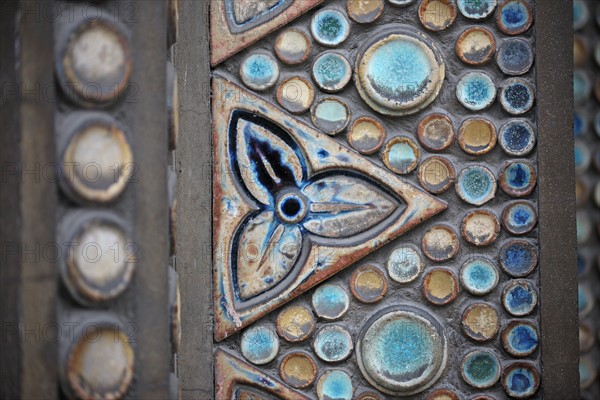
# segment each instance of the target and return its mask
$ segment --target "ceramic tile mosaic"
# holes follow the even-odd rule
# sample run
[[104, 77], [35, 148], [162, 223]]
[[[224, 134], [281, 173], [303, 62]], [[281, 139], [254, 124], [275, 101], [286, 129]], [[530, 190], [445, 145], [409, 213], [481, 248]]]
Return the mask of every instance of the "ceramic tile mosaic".
[[[446, 0], [262, 0], [216, 0], [211, 4], [213, 160], [213, 245], [215, 370], [217, 399], [390, 399], [402, 397], [418, 399], [470, 399], [483, 395], [496, 399], [536, 396], [540, 383], [539, 279], [537, 217], [537, 160], [536, 137], [534, 0], [460, 1]], [[285, 11], [294, 9], [293, 18], [285, 18]]]

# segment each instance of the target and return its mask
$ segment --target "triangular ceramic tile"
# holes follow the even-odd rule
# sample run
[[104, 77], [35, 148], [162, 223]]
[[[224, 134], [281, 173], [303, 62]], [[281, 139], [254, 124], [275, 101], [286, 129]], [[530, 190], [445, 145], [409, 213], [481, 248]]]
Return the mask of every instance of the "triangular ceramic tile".
[[[220, 349], [215, 352], [214, 358], [215, 366], [215, 398], [221, 400], [235, 400], [241, 398], [259, 398], [270, 400], [275, 398], [285, 400], [310, 400], [301, 393], [290, 388], [280, 381], [269, 376], [247, 363], [231, 355]], [[243, 394], [249, 395], [246, 397], [242, 397]]]
[[213, 78], [213, 243], [215, 339], [220, 341], [265, 315], [427, 219], [446, 209], [447, 205], [354, 151], [344, 146], [221, 76]]
[[211, 65], [216, 65], [262, 38], [278, 28], [290, 22], [325, 0], [266, 0], [261, 2], [242, 0], [212, 0], [210, 6]]

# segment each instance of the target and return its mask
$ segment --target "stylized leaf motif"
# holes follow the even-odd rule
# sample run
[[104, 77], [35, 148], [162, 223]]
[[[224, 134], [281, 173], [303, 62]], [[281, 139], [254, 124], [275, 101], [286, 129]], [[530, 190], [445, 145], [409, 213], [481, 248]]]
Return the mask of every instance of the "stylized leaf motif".
[[377, 188], [367, 181], [356, 177], [341, 175], [335, 175], [322, 178], [306, 186], [302, 191], [311, 202], [309, 211], [303, 223], [304, 228], [317, 235], [329, 238], [345, 238], [353, 236], [374, 227], [395, 211], [400, 205], [397, 201]]
[[260, 202], [266, 205], [272, 204], [272, 195], [282, 188], [299, 185], [303, 178], [302, 164], [294, 150], [279, 137], [263, 127], [252, 122], [239, 118], [237, 124], [237, 136], [236, 140], [237, 154], [237, 161], [243, 182], [253, 196]]
[[247, 299], [263, 292], [275, 286], [289, 273], [299, 256], [302, 246], [302, 235], [299, 226], [280, 224], [272, 211], [263, 211], [248, 221], [242, 232], [238, 246], [237, 261], [237, 277], [239, 294], [242, 299]]

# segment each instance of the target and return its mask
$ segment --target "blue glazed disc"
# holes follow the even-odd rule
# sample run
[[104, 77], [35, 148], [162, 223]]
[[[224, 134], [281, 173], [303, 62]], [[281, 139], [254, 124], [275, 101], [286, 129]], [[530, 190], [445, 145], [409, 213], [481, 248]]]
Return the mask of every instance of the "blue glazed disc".
[[349, 307], [349, 295], [341, 286], [334, 284], [323, 284], [316, 289], [312, 297], [312, 304], [316, 314], [320, 317], [329, 320], [334, 320], [342, 317], [347, 311]]
[[265, 90], [275, 85], [279, 76], [279, 68], [277, 62], [271, 55], [267, 54], [258, 53], [256, 54], [252, 54], [245, 58], [240, 67], [240, 76], [243, 83], [248, 87], [254, 90], [260, 91]]
[[510, 397], [517, 398], [528, 398], [534, 395], [537, 391], [539, 387], [540, 381], [539, 373], [533, 365], [529, 363], [519, 362], [520, 363], [515, 363], [507, 367], [504, 372], [502, 381], [505, 391]]
[[266, 364], [273, 360], [276, 357], [279, 350], [279, 341], [274, 327], [265, 325], [261, 325], [247, 328], [242, 336], [241, 343], [241, 351], [244, 357], [253, 364], [260, 365]]
[[[586, 134], [588, 130], [588, 121], [586, 117], [577, 112], [575, 112], [574, 117], [574, 135], [576, 138], [582, 136]], [[600, 118], [597, 116], [595, 120], [595, 124], [600, 122]]]
[[494, 198], [497, 186], [495, 177], [487, 167], [476, 165], [470, 166], [462, 170], [457, 179], [456, 190], [459, 197], [468, 203], [479, 206]]
[[499, 273], [493, 262], [483, 257], [476, 257], [469, 260], [463, 264], [460, 274], [461, 283], [467, 292], [477, 296], [483, 296], [492, 292], [496, 287], [499, 281]]
[[315, 40], [319, 43], [325, 46], [335, 47], [345, 41], [350, 32], [350, 26], [348, 21], [342, 13], [336, 10], [330, 9], [324, 9], [314, 14], [311, 23], [311, 32]]
[[504, 33], [508, 35], [517, 35], [526, 31], [530, 28], [533, 22], [533, 11], [527, 0], [510, 0], [503, 3], [498, 9], [496, 13], [496, 23], [499, 29]]
[[532, 324], [526, 321], [513, 321], [504, 328], [502, 335], [502, 341], [503, 347], [507, 353], [515, 357], [525, 357], [534, 353], [538, 346], [539, 340], [539, 336], [537, 328]]
[[342, 361], [349, 357], [353, 349], [353, 343], [351, 334], [344, 328], [340, 326], [333, 325], [331, 326], [326, 326], [317, 333], [314, 340], [313, 345], [316, 355], [322, 360], [326, 362], [337, 362]]
[[502, 216], [503, 227], [510, 233], [514, 235], [522, 235], [531, 232], [537, 223], [537, 213], [535, 207], [531, 203], [523, 201], [518, 201], [508, 205], [504, 210]]
[[499, 257], [501, 266], [508, 275], [515, 278], [520, 278], [529, 275], [536, 267], [538, 263], [538, 254], [536, 246], [529, 242], [522, 240], [511, 240], [501, 248]]
[[499, 178], [499, 183], [503, 191], [507, 194], [513, 197], [524, 197], [530, 195], [535, 187], [537, 180], [535, 168], [529, 161], [513, 161], [506, 164], [500, 173]]
[[510, 120], [500, 129], [499, 136], [499, 143], [501, 147], [508, 155], [515, 156], [526, 156], [532, 151], [536, 143], [536, 137], [534, 129], [526, 120]]
[[466, 383], [473, 387], [480, 389], [490, 388], [496, 384], [500, 378], [501, 374], [501, 366], [497, 357], [492, 351], [486, 350], [477, 350], [468, 354], [462, 362], [461, 370], [461, 374]]
[[352, 400], [354, 390], [351, 379], [345, 371], [337, 370], [331, 370], [324, 373], [319, 379], [317, 386], [317, 395], [319, 400]]
[[352, 72], [351, 66], [347, 59], [340, 54], [332, 52], [325, 52], [316, 59], [312, 68], [312, 75], [315, 82], [324, 92], [336, 92], [341, 90], [347, 85], [351, 78]]
[[480, 20], [485, 18], [492, 14], [497, 4], [497, 0], [458, 0], [457, 3], [459, 9], [462, 15], [468, 18], [476, 20]]
[[520, 115], [530, 111], [533, 106], [535, 98], [535, 91], [532, 85], [525, 80], [520, 78], [512, 78], [503, 83], [500, 93], [500, 101], [502, 106], [505, 111], [513, 115]]
[[537, 293], [530, 281], [521, 279], [511, 281], [505, 286], [502, 297], [503, 305], [507, 312], [513, 316], [522, 317], [530, 314], [536, 308], [538, 297]]
[[527, 73], [530, 69], [534, 60], [534, 54], [530, 43], [524, 39], [518, 38], [511, 38], [503, 41], [498, 50], [496, 57], [496, 61], [502, 72], [508, 75], [521, 75]]
[[497, 92], [495, 84], [489, 76], [482, 72], [469, 72], [462, 77], [458, 83], [456, 89], [456, 95], [461, 104], [468, 109], [475, 111], [483, 110], [491, 106], [495, 100]]

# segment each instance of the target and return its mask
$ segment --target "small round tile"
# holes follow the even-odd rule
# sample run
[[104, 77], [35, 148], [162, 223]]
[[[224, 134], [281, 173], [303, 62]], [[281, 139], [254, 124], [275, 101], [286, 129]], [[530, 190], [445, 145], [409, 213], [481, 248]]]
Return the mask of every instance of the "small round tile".
[[347, 104], [343, 100], [332, 97], [324, 97], [315, 102], [311, 109], [311, 116], [313, 124], [322, 131], [330, 135], [335, 135], [345, 130], [349, 123], [351, 116], [351, 112]]
[[504, 82], [500, 90], [500, 102], [504, 110], [508, 113], [514, 115], [521, 115], [526, 113], [532, 109], [535, 98], [535, 89], [530, 83], [523, 79], [519, 78], [511, 78]]
[[582, 29], [589, 21], [590, 17], [590, 13], [587, 5], [585, 1], [581, 0], [573, 0], [573, 29], [578, 30]]
[[460, 11], [463, 16], [470, 19], [477, 20], [481, 20], [486, 18], [493, 13], [497, 5], [497, 0], [481, 0], [477, 1], [469, 0], [457, 0], [457, 4]]
[[437, 389], [429, 394], [426, 399], [427, 400], [460, 400], [457, 394], [454, 392], [448, 389]]
[[481, 155], [486, 154], [492, 150], [496, 145], [497, 141], [497, 133], [496, 128], [492, 122], [484, 118], [478, 117], [470, 118], [464, 121], [458, 131], [458, 143], [462, 150], [468, 154], [473, 155]]
[[469, 166], [462, 170], [457, 179], [456, 190], [459, 197], [468, 203], [478, 206], [482, 205], [489, 201], [495, 197], [497, 185], [496, 180], [492, 172], [487, 167], [476, 165]]
[[457, 16], [457, 9], [454, 0], [421, 0], [418, 12], [419, 18], [423, 26], [427, 29], [433, 31], [441, 31], [446, 29], [453, 24]]
[[312, 68], [312, 76], [314, 81], [321, 90], [331, 93], [341, 91], [349, 82], [352, 75], [352, 69], [350, 64], [346, 58], [342, 55], [334, 52], [326, 52], [318, 56], [314, 62]]
[[500, 31], [508, 35], [518, 35], [528, 30], [531, 26], [533, 22], [533, 10], [528, 1], [526, 0], [510, 0], [504, 2], [498, 9], [496, 13], [496, 24]]
[[344, 15], [339, 11], [332, 9], [324, 9], [315, 13], [311, 21], [310, 27], [313, 38], [319, 43], [325, 46], [335, 47], [345, 41], [350, 32], [350, 26], [348, 21]]
[[334, 284], [323, 284], [315, 290], [312, 296], [312, 304], [316, 314], [320, 317], [327, 320], [334, 320], [340, 318], [348, 311], [350, 298], [348, 294], [341, 286]]
[[537, 267], [538, 261], [538, 254], [536, 246], [529, 242], [522, 240], [511, 240], [504, 245], [500, 250], [499, 258], [502, 269], [510, 276], [514, 278], [520, 278], [529, 275]]
[[309, 110], [314, 100], [315, 94], [315, 90], [312, 84], [305, 78], [299, 76], [295, 76], [286, 79], [282, 82], [280, 84], [277, 89], [277, 99], [280, 105], [293, 114], [302, 114]]
[[482, 72], [469, 72], [460, 79], [456, 87], [456, 94], [459, 101], [466, 108], [473, 111], [481, 111], [491, 106], [495, 101], [497, 92], [495, 84], [489, 76]]
[[277, 56], [283, 63], [290, 65], [297, 65], [307, 60], [311, 54], [312, 46], [309, 36], [302, 30], [295, 28], [288, 28], [279, 34], [276, 39], [274, 49]]
[[355, 298], [361, 302], [367, 304], [377, 303], [385, 296], [388, 290], [388, 283], [385, 274], [377, 267], [370, 265], [366, 265], [355, 270], [350, 279], [350, 289]]
[[329, 370], [320, 377], [317, 384], [317, 395], [319, 400], [352, 400], [354, 389], [351, 378], [346, 372], [339, 370]]
[[578, 70], [574, 70], [573, 79], [574, 101], [576, 105], [580, 105], [586, 102], [590, 97], [592, 90], [592, 85], [590, 79], [584, 71]]
[[456, 41], [455, 48], [456, 53], [463, 62], [469, 65], [482, 65], [486, 63], [492, 58], [496, 51], [496, 42], [492, 33], [484, 27], [472, 27], [465, 30]]
[[589, 352], [593, 348], [596, 343], [596, 337], [593, 330], [588, 323], [584, 322], [580, 322], [579, 327], [579, 345], [580, 353], [585, 353]]
[[469, 385], [475, 388], [482, 389], [487, 389], [492, 387], [499, 381], [501, 374], [501, 366], [497, 356], [491, 350], [475, 350], [467, 355], [462, 362], [461, 369], [461, 375], [464, 381]]
[[310, 355], [303, 352], [294, 352], [287, 354], [281, 362], [279, 369], [279, 373], [283, 381], [287, 384], [295, 388], [302, 389], [306, 388], [315, 382], [317, 371], [317, 367], [315, 362]]
[[518, 38], [511, 38], [503, 41], [499, 47], [496, 56], [496, 62], [503, 73], [509, 75], [523, 75], [529, 71], [534, 61], [534, 54], [530, 43], [524, 39]]
[[589, 168], [592, 162], [592, 155], [589, 146], [580, 141], [576, 141], [574, 147], [574, 152], [575, 170], [576, 174], [580, 175], [586, 172]]
[[418, 139], [422, 146], [429, 151], [434, 152], [439, 152], [447, 149], [451, 146], [455, 139], [454, 127], [452, 121], [448, 116], [443, 114], [434, 113], [428, 115], [419, 122], [418, 129]]
[[464, 240], [473, 245], [478, 247], [490, 245], [495, 242], [500, 232], [500, 223], [498, 217], [492, 212], [488, 210], [475, 210], [466, 214], [462, 221], [461, 229], [461, 233]]
[[540, 377], [539, 373], [533, 365], [529, 363], [519, 362], [506, 367], [503, 373], [502, 382], [505, 391], [510, 397], [518, 399], [524, 399], [532, 397], [538, 390], [540, 383]]
[[431, 260], [438, 262], [446, 261], [454, 257], [459, 252], [459, 238], [455, 231], [450, 227], [443, 225], [438, 225], [430, 228], [424, 235], [422, 239], [422, 246], [424, 254]]
[[348, 358], [353, 350], [354, 346], [351, 334], [343, 327], [335, 325], [327, 325], [317, 332], [313, 343], [313, 347], [316, 355], [323, 361], [330, 363], [343, 361]]
[[580, 358], [579, 365], [580, 387], [581, 390], [585, 390], [591, 387], [595, 383], [598, 376], [597, 368], [593, 359], [589, 356], [584, 356]]
[[280, 337], [287, 341], [292, 343], [301, 342], [309, 338], [315, 330], [316, 322], [314, 315], [307, 307], [300, 305], [293, 305], [287, 307], [280, 312], [277, 318], [277, 332]]
[[465, 310], [462, 315], [462, 329], [466, 336], [478, 342], [485, 342], [494, 339], [498, 333], [500, 326], [499, 316], [498, 313], [494, 307], [485, 303], [474, 303]]
[[589, 128], [589, 124], [587, 118], [583, 115], [580, 113], [576, 111], [574, 114], [574, 137], [580, 137], [586, 134]]
[[424, 189], [433, 194], [441, 194], [448, 190], [455, 182], [456, 175], [454, 167], [448, 159], [438, 156], [433, 156], [424, 160], [419, 167], [418, 175], [419, 183]]
[[356, 358], [361, 372], [368, 382], [377, 389], [385, 393], [396, 396], [406, 396], [422, 392], [435, 383], [443, 373], [447, 362], [447, 344], [443, 326], [425, 310], [410, 306], [395, 306], [380, 311], [369, 319], [361, 331], [356, 348]]
[[484, 296], [492, 292], [497, 287], [499, 280], [499, 272], [493, 263], [489, 259], [482, 257], [476, 257], [468, 260], [462, 266], [460, 273], [460, 280], [465, 290], [469, 293], [476, 296]]
[[539, 335], [538, 330], [532, 323], [525, 321], [512, 321], [504, 328], [501, 335], [502, 339], [502, 344], [505, 351], [512, 356], [519, 358], [526, 357], [534, 353], [538, 347], [539, 341]]
[[348, 133], [347, 139], [352, 148], [365, 155], [373, 154], [381, 148], [385, 139], [386, 135], [385, 129], [381, 123], [376, 120], [369, 117], [358, 117], [353, 123]]
[[584, 66], [589, 56], [589, 52], [588, 47], [585, 40], [582, 36], [576, 34], [574, 37], [573, 49], [574, 53], [574, 67], [580, 67]]
[[423, 278], [422, 291], [428, 301], [435, 305], [440, 306], [452, 303], [457, 297], [460, 290], [458, 280], [452, 271], [442, 268], [435, 268], [427, 272]]
[[533, 204], [525, 201], [517, 201], [508, 205], [504, 210], [502, 214], [502, 221], [505, 230], [514, 235], [523, 235], [532, 231], [535, 227], [537, 223], [537, 214], [536, 209]]
[[346, 5], [348, 16], [357, 23], [364, 24], [373, 22], [379, 18], [383, 12], [384, 8], [383, 0], [347, 0]]
[[506, 163], [506, 164], [499, 174], [499, 185], [505, 193], [512, 197], [526, 197], [532, 193], [536, 185], [537, 180], [535, 168], [531, 162], [527, 161], [513, 161]]
[[404, 245], [403, 246], [397, 247], [390, 255], [387, 262], [387, 267], [388, 273], [391, 279], [399, 283], [409, 283], [414, 281], [421, 273], [424, 267], [424, 262], [419, 252], [414, 245]]
[[240, 76], [243, 83], [251, 89], [258, 91], [262, 91], [273, 87], [279, 78], [279, 68], [275, 59], [269, 54], [256, 53], [250, 55], [243, 60], [240, 69]]
[[505, 153], [511, 156], [526, 156], [532, 151], [536, 143], [536, 135], [533, 127], [526, 120], [511, 120], [501, 127], [499, 134], [499, 144]]
[[279, 340], [274, 328], [272, 326], [264, 325], [249, 327], [243, 333], [240, 346], [242, 354], [248, 361], [256, 365], [263, 365], [269, 363], [276, 357], [279, 350]]
[[587, 317], [593, 309], [595, 305], [595, 300], [593, 295], [590, 289], [587, 285], [579, 283], [578, 288], [578, 303], [579, 315], [580, 319]]
[[518, 317], [523, 317], [531, 314], [537, 305], [538, 297], [537, 292], [530, 281], [519, 279], [517, 280], [511, 280], [505, 287], [502, 294], [502, 303], [506, 311], [511, 315]]
[[382, 152], [382, 159], [385, 165], [392, 171], [398, 174], [407, 174], [413, 171], [418, 165], [420, 154], [420, 150], [414, 141], [407, 137], [394, 137], [387, 142]]

